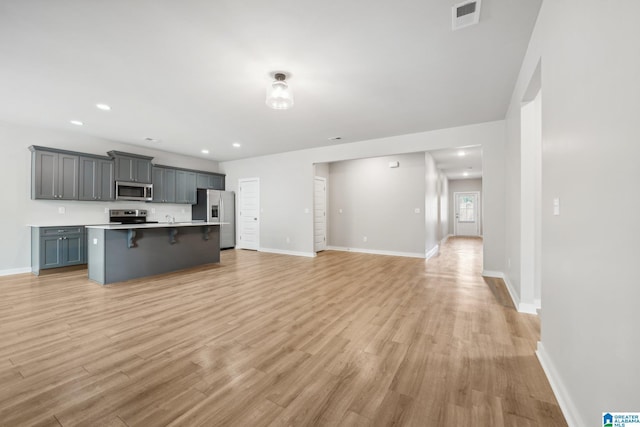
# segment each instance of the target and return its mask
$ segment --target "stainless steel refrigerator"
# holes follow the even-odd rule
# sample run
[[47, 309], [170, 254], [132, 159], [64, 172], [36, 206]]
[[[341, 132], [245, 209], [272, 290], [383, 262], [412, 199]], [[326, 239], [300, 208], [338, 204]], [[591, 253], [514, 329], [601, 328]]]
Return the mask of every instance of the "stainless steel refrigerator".
[[220, 248], [223, 249], [235, 247], [235, 192], [228, 191], [197, 189], [197, 203], [192, 206], [192, 220], [204, 220], [210, 222], [225, 222], [229, 224], [220, 225]]

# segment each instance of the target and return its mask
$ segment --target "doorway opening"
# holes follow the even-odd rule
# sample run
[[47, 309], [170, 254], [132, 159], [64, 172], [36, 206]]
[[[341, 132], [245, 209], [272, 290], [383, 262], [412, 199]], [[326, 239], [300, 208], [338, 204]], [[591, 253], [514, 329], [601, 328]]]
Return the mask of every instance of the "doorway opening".
[[542, 304], [542, 247], [541, 203], [542, 195], [542, 126], [541, 63], [539, 62], [534, 72], [521, 104], [521, 200], [520, 259], [521, 301], [535, 304], [535, 309], [540, 309]]

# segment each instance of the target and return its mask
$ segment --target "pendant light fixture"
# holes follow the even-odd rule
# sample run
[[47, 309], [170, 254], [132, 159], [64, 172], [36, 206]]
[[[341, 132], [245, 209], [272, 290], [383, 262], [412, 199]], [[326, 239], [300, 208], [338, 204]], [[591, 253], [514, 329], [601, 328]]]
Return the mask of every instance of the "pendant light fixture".
[[287, 76], [283, 73], [279, 72], [274, 74], [274, 81], [267, 86], [266, 97], [266, 105], [273, 109], [284, 110], [291, 108], [294, 104], [293, 95], [291, 90], [288, 84], [285, 80]]

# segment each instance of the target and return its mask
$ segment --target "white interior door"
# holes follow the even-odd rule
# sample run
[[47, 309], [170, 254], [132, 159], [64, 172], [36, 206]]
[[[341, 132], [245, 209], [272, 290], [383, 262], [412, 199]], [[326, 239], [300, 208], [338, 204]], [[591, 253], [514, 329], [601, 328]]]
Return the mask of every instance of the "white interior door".
[[314, 179], [314, 251], [317, 252], [322, 251], [326, 249], [326, 231], [327, 227], [326, 222], [326, 178], [316, 177]]
[[480, 220], [480, 213], [479, 192], [454, 192], [455, 208], [455, 235], [462, 236], [478, 236], [480, 233], [480, 228], [479, 224]]
[[259, 224], [260, 202], [260, 187], [258, 178], [239, 179], [239, 199], [238, 203], [239, 211], [239, 233], [238, 246], [243, 249], [259, 250]]

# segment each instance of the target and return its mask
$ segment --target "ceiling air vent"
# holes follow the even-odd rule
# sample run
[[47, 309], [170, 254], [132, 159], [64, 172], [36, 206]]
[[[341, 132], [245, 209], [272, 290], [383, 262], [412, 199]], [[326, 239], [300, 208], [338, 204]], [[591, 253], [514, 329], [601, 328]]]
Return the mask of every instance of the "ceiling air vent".
[[470, 0], [472, 1], [467, 1], [454, 5], [452, 9], [452, 29], [456, 30], [479, 23], [481, 0]]

